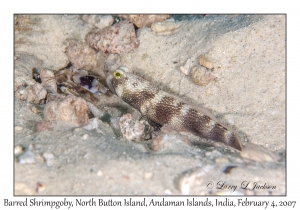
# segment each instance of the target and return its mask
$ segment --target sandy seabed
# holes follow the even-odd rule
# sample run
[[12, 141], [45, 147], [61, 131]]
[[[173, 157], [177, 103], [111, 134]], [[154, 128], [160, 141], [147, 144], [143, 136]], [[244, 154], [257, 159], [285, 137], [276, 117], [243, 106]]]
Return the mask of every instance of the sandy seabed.
[[[182, 21], [180, 28], [168, 35], [157, 35], [149, 27], [139, 28], [136, 35], [141, 44], [134, 51], [120, 55], [115, 63], [125, 66], [164, 89], [173, 93], [196, 105], [207, 109], [241, 136], [243, 144], [250, 142], [256, 145], [261, 145], [280, 157], [278, 161], [266, 161], [264, 154], [257, 160], [249, 160], [241, 157], [239, 153], [219, 147], [190, 146], [179, 142], [168, 142], [163, 149], [155, 152], [149, 149], [149, 142], [140, 143], [127, 141], [116, 135], [108, 124], [99, 120], [98, 130], [89, 131], [81, 128], [76, 128], [61, 122], [54, 123], [51, 131], [34, 132], [33, 128], [36, 122], [42, 120], [42, 115], [31, 111], [32, 105], [15, 98], [15, 126], [18, 126], [15, 132], [15, 146], [19, 145], [25, 150], [30, 150], [35, 156], [35, 164], [20, 164], [16, 157], [15, 166], [15, 195], [180, 195], [184, 194], [195, 195], [286, 195], [286, 166], [285, 162], [286, 140], [285, 116], [286, 112], [285, 102], [286, 84], [286, 15], [209, 15], [204, 18], [196, 20]], [[69, 62], [63, 50], [70, 39], [84, 40], [86, 34], [93, 28], [76, 15], [67, 16], [59, 15], [35, 15], [24, 18], [24, 24], [29, 27], [15, 28], [15, 52], [34, 56], [43, 62], [30, 64], [54, 70], [63, 67]], [[204, 54], [212, 59], [217, 67], [211, 72], [217, 79], [205, 86], [199, 86], [193, 83], [190, 78], [180, 71], [180, 66], [186, 66], [187, 60], [191, 66], [198, 66], [199, 56]], [[112, 114], [120, 115], [124, 113], [116, 108], [123, 102], [115, 96], [108, 97], [114, 102], [102, 102], [101, 107]], [[214, 184], [210, 189], [206, 186], [210, 181]], [[137, 112], [127, 106], [127, 112]]]

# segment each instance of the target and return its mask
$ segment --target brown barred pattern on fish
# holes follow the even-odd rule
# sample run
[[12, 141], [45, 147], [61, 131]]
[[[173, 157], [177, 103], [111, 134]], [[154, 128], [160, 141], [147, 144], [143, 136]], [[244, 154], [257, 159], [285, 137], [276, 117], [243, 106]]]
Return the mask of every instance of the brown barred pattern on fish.
[[212, 115], [201, 109], [195, 108], [185, 102], [181, 99], [166, 92], [160, 89], [146, 80], [134, 74], [127, 72], [128, 68], [124, 66], [120, 66], [113, 74], [108, 76], [107, 80], [108, 84], [113, 91], [127, 103], [131, 106], [140, 111], [142, 115], [146, 116], [151, 120], [158, 124], [162, 125], [166, 124], [171, 125], [175, 130], [191, 132], [201, 137], [207, 138], [219, 142], [221, 142], [238, 150], [242, 150], [242, 147], [239, 136], [228, 128], [217, 121]]

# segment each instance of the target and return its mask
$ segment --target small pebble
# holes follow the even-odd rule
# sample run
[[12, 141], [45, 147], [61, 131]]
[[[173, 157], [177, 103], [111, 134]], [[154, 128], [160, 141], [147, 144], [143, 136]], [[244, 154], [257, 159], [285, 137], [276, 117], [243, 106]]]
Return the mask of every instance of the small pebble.
[[238, 166], [230, 165], [228, 166], [227, 166], [223, 169], [223, 173], [228, 174], [232, 171], [232, 169], [236, 168]]
[[177, 183], [180, 190], [183, 195], [187, 195], [190, 194], [190, 193], [195, 186], [199, 185], [199, 183], [202, 183], [203, 177], [207, 176], [209, 171], [211, 171], [215, 168], [214, 167], [210, 165], [206, 165], [204, 166], [193, 168], [182, 173], [179, 178], [178, 183]]
[[97, 118], [91, 118], [93, 119], [89, 119], [89, 123], [85, 126], [83, 128], [87, 130], [90, 130], [97, 129], [99, 125], [98, 120]]
[[37, 193], [41, 192], [45, 190], [45, 186], [42, 184], [38, 182], [37, 184], [36, 191]]
[[255, 191], [247, 190], [245, 190], [245, 195], [247, 196], [251, 196], [256, 195]]
[[265, 162], [263, 161], [271, 162], [275, 162], [280, 158], [278, 154], [275, 153], [260, 145], [253, 144], [251, 143], [247, 143], [244, 147], [240, 154], [243, 158], [252, 160], [258, 162]]
[[75, 133], [79, 132], [83, 130], [82, 128], [75, 128], [73, 132]]
[[37, 154], [36, 157], [36, 159], [42, 163], [45, 163], [45, 159], [41, 154]]
[[105, 134], [102, 130], [98, 129], [96, 129], [97, 132], [102, 134], [105, 135]]
[[153, 174], [149, 172], [145, 172], [144, 177], [145, 179], [149, 179], [152, 178]]
[[34, 153], [33, 153], [29, 150], [27, 150], [27, 151], [18, 157], [18, 160], [20, 164], [32, 164], [36, 162]]
[[30, 144], [28, 148], [31, 152], [32, 151], [36, 149], [35, 148], [33, 144]]
[[51, 130], [51, 123], [47, 121], [40, 121], [36, 123], [34, 127], [34, 132], [40, 132], [46, 130]]
[[97, 175], [98, 176], [103, 176], [103, 172], [100, 170], [98, 170]]
[[222, 156], [222, 154], [218, 151], [216, 150], [212, 150], [214, 151], [209, 151], [205, 152], [205, 155], [208, 156], [213, 156], [211, 157], [216, 156]]
[[39, 110], [34, 106], [31, 106], [30, 109], [33, 113], [37, 114], [43, 112]]
[[46, 162], [47, 165], [50, 166], [54, 165], [55, 157], [53, 153], [49, 152], [44, 152], [42, 156], [45, 158]]
[[17, 145], [14, 149], [14, 151], [15, 155], [19, 155], [23, 152], [23, 148], [19, 145]]
[[19, 126], [15, 126], [15, 132], [21, 132], [23, 129], [23, 127]]
[[164, 192], [165, 194], [170, 195], [173, 193], [168, 189], [167, 188]]
[[[103, 117], [106, 113], [103, 111], [99, 109], [93, 104], [89, 102], [86, 102], [86, 104], [91, 112], [92, 112], [95, 117], [96, 118], [93, 118], [94, 119]], [[90, 124], [91, 122], [92, 119], [90, 119]]]
[[34, 190], [25, 183], [19, 182], [15, 182], [14, 187], [14, 191], [15, 195], [22, 195], [20, 196], [29, 195], [33, 195], [35, 194]]
[[82, 139], [86, 140], [87, 138], [88, 140], [89, 136], [88, 134], [84, 134], [82, 137]]
[[190, 175], [192, 176], [187, 177], [189, 176], [181, 178], [179, 182], [179, 186], [180, 190], [183, 195], [188, 195], [190, 191], [191, 186], [195, 184], [196, 178], [196, 176], [194, 175]]
[[213, 61], [212, 61], [205, 56], [206, 55], [201, 55], [199, 59], [199, 64], [207, 68], [208, 69], [212, 69], [214, 68], [214, 64]]
[[124, 179], [122, 180], [128, 181], [129, 179], [129, 177], [125, 175], [121, 177]]
[[215, 163], [228, 163], [229, 161], [227, 158], [223, 157], [219, 157], [215, 159]]
[[88, 152], [84, 155], [84, 159], [89, 159], [91, 156], [90, 152]]
[[224, 191], [222, 191], [216, 192], [216, 195], [224, 195], [222, 196], [226, 195], [224, 196], [229, 195], [245, 195], [245, 193], [243, 192], [237, 191], [233, 191], [235, 192], [226, 190]]

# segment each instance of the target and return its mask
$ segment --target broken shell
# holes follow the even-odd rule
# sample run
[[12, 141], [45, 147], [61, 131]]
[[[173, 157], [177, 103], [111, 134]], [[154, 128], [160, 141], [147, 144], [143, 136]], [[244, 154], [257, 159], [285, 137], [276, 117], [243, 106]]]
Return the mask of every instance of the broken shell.
[[63, 100], [61, 101], [52, 101], [46, 104], [45, 108], [43, 112], [45, 119], [45, 120], [52, 121], [60, 120], [63, 121], [73, 124], [77, 126], [82, 126], [88, 124], [89, 121], [88, 116], [88, 108], [84, 99], [70, 95]]
[[36, 162], [34, 153], [33, 153], [29, 150], [28, 150], [22, 154], [18, 157], [18, 160], [20, 164], [32, 164]]
[[87, 102], [87, 105], [89, 109], [96, 118], [100, 118], [104, 116], [106, 113], [103, 111], [99, 109], [93, 104], [89, 102]]
[[85, 125], [83, 128], [87, 130], [89, 130], [98, 129], [99, 123], [98, 124], [98, 119], [96, 118], [93, 118], [89, 119], [89, 124]]
[[57, 86], [55, 77], [54, 72], [50, 70], [42, 69], [40, 72], [40, 77], [42, 81], [42, 86], [43, 86], [45, 90], [47, 90], [48, 93], [57, 93]]
[[188, 75], [189, 75], [191, 70], [192, 64], [192, 63], [191, 59], [188, 59], [185, 64], [184, 66], [180, 66], [180, 70], [183, 74]]
[[43, 111], [39, 110], [36, 106], [31, 106], [30, 109], [33, 113], [38, 114], [42, 112]]
[[87, 43], [93, 48], [97, 50], [103, 50], [101, 51], [107, 54], [108, 53], [113, 53], [118, 54], [127, 53], [131, 51], [139, 46], [139, 40], [136, 38], [135, 31], [133, 24], [128, 21], [120, 21], [120, 22], [110, 27], [106, 28], [102, 31], [100, 32], [96, 32], [94, 31], [89, 33], [86, 38]]
[[201, 67], [197, 66], [199, 67], [193, 67], [190, 73], [190, 76], [193, 82], [198, 85], [201, 86], [205, 86], [209, 84], [211, 82], [216, 80], [217, 78], [214, 76], [207, 73], [206, 72], [205, 68]]
[[208, 69], [213, 69], [214, 67], [214, 62], [209, 59], [204, 55], [201, 55], [199, 59], [199, 64], [207, 68]]
[[127, 19], [131, 22], [137, 27], [140, 28], [146, 26], [150, 27], [153, 23], [163, 21], [170, 17], [170, 15], [117, 15], [122, 18]]

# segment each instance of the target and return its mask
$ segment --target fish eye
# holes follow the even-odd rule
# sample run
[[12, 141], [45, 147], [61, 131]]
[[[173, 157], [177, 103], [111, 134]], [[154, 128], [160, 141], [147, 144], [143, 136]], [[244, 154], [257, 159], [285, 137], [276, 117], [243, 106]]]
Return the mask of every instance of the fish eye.
[[114, 73], [114, 77], [117, 79], [121, 79], [123, 77], [123, 73], [120, 71], [115, 71]]

